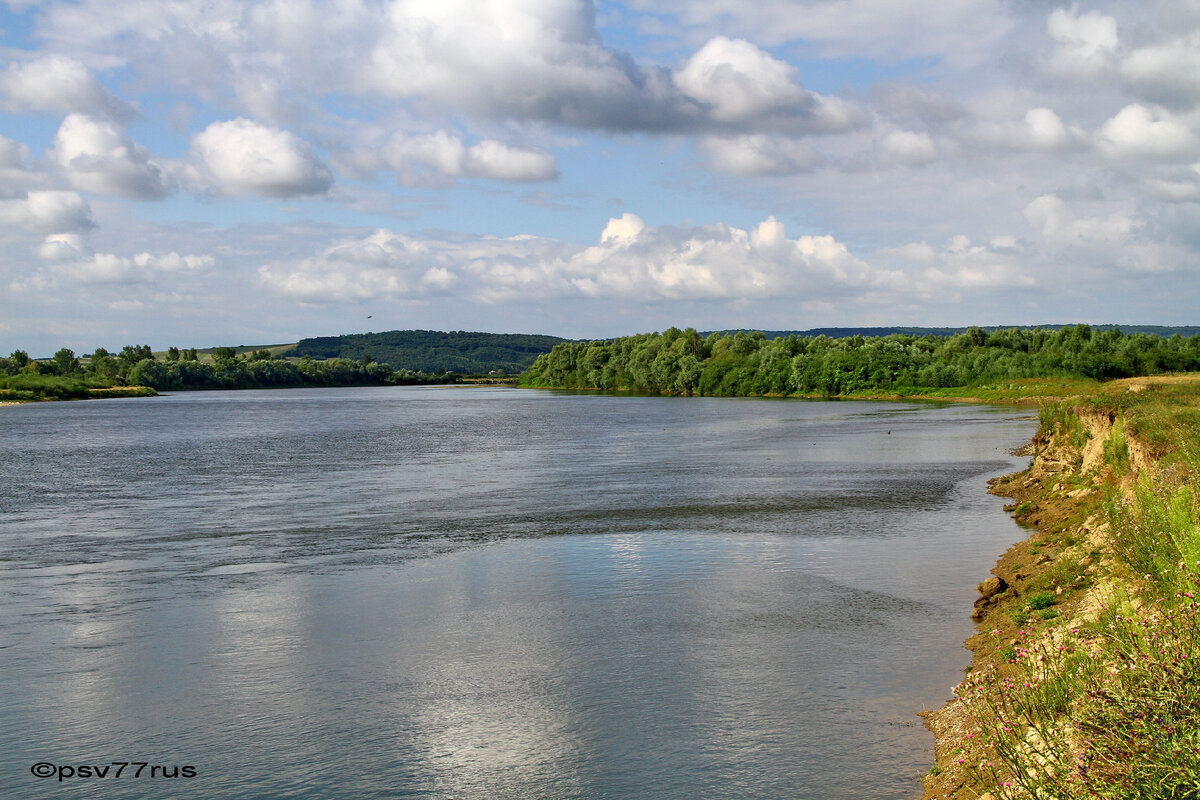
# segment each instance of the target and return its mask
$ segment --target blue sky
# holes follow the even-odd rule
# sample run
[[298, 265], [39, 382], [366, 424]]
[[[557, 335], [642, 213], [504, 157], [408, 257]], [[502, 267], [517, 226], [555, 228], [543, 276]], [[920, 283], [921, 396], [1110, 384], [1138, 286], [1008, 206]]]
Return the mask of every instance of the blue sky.
[[822, 326], [1095, 323], [1195, 324], [1200, 290], [1200, 2], [1050, 3], [1021, 0], [765, 0], [752, 4], [723, 0], [217, 0], [138, 3], [115, 0], [17, 0], [0, 6], [0, 347], [45, 356], [59, 348], [283, 343], [305, 336], [417, 327], [604, 337], [668, 327], [798, 329]]

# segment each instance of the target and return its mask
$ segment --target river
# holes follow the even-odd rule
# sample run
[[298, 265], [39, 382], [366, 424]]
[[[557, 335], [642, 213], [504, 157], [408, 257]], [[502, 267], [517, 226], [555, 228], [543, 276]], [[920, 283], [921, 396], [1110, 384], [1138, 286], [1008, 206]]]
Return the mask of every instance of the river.
[[1021, 532], [986, 491], [986, 478], [1023, 467], [1009, 451], [1029, 440], [1037, 423], [1026, 413], [963, 405], [741, 399], [622, 397], [489, 387], [374, 388], [182, 393], [158, 398], [31, 404], [0, 409], [0, 668], [0, 783], [22, 798], [498, 798], [778, 798], [782, 800], [910, 800], [920, 795], [919, 776], [932, 762], [932, 740], [914, 714], [943, 704], [966, 665], [973, 588]]

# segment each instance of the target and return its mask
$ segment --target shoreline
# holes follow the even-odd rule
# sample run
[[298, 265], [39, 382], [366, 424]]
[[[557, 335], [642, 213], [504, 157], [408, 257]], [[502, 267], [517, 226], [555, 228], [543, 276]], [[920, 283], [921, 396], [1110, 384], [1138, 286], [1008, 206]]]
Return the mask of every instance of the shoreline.
[[[1138, 396], [1150, 386], [1200, 386], [1200, 375], [1120, 380], [1106, 385], [1102, 404], [1100, 395], [1078, 396], [1060, 406], [1057, 418], [1045, 413], [1034, 439], [1013, 454], [1031, 456], [1027, 468], [989, 481], [989, 493], [1012, 500], [1004, 508], [1029, 534], [1000, 555], [991, 571], [978, 585], [973, 614], [975, 632], [963, 644], [973, 654], [963, 682], [943, 707], [919, 715], [934, 736], [934, 764], [924, 776], [922, 800], [988, 800], [1011, 796], [1012, 789], [1002, 789], [988, 740], [991, 735], [971, 709], [979, 702], [1001, 704], [1006, 680], [1028, 680], [1028, 663], [1020, 653], [1034, 641], [1062, 641], [1080, 629], [1095, 625], [1117, 594], [1127, 590], [1127, 579], [1118, 564], [1105, 508], [1108, 497], [1132, 497], [1142, 475], [1157, 475], [1167, 452], [1160, 441], [1152, 447], [1126, 431], [1127, 409], [1136, 406]], [[1124, 451], [1123, 461], [1112, 457], [1118, 447]], [[1069, 704], [1082, 698], [1069, 695]], [[1032, 750], [1021, 758], [1034, 758]]]

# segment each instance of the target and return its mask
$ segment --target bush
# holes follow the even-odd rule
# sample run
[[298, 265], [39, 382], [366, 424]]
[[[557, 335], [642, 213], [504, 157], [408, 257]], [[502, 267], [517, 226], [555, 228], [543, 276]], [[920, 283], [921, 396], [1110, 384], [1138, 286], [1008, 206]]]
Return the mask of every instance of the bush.
[[88, 387], [81, 379], [49, 375], [24, 373], [12, 376], [0, 376], [0, 389], [9, 390], [12, 399], [76, 399], [88, 397]]

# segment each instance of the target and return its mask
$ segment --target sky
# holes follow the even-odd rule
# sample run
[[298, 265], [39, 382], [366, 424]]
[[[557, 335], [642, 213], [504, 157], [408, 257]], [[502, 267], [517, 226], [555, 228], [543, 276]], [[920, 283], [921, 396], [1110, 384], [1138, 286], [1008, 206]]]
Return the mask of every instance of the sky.
[[64, 346], [81, 353], [131, 344], [190, 347], [287, 343], [308, 336], [418, 328], [603, 338], [668, 328], [798, 330], [816, 327], [887, 325], [949, 326], [1057, 323], [1198, 324], [1200, 300], [1200, 0], [1070, 3], [1033, 0], [247, 0], [0, 0], [0, 351], [45, 356]]

